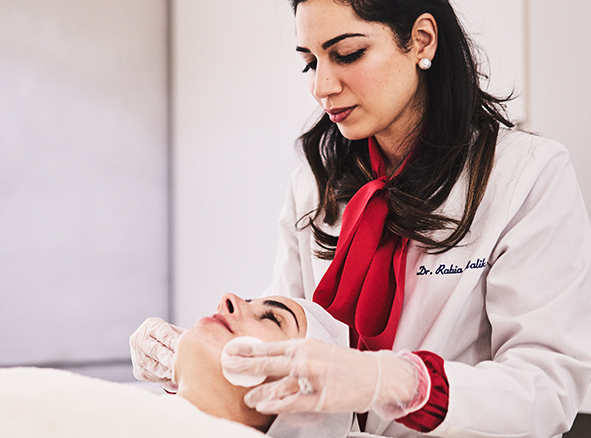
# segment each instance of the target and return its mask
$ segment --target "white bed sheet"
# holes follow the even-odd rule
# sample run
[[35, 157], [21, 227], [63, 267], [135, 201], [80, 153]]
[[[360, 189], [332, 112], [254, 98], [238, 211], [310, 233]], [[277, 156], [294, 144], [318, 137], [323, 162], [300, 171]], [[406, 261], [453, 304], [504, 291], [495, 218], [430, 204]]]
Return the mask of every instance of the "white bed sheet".
[[160, 438], [164, 437], [179, 438], [205, 437], [210, 438], [256, 438], [265, 437], [262, 433], [243, 425], [214, 417], [203, 413], [181, 397], [159, 394], [132, 385], [109, 382], [55, 369], [27, 368], [0, 368], [0, 437], [37, 438], [119, 438]]

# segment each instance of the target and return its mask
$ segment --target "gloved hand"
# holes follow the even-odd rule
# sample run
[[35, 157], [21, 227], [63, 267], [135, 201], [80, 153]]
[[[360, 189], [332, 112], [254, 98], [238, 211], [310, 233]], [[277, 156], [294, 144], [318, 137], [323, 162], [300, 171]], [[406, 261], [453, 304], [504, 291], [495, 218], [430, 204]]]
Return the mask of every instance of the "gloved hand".
[[249, 374], [262, 374], [278, 378], [278, 380], [259, 386], [246, 394], [244, 403], [262, 413], [271, 414], [302, 412], [322, 412], [326, 413], [374, 411], [385, 420], [400, 418], [423, 407], [429, 397], [431, 382], [429, 373], [423, 361], [417, 356], [407, 351], [397, 353], [387, 350], [375, 352], [356, 350], [329, 344], [313, 339], [299, 339], [290, 341], [266, 343], [255, 345], [236, 345], [228, 349], [229, 356], [222, 363], [223, 367], [232, 372], [245, 372]]
[[170, 392], [176, 392], [178, 388], [176, 384], [172, 381], [172, 369], [173, 357], [178, 341], [179, 336], [186, 330], [172, 325], [159, 318], [149, 318], [140, 325], [140, 326], [130, 337], [131, 354], [133, 366], [133, 374], [138, 379], [160, 384], [164, 389]]

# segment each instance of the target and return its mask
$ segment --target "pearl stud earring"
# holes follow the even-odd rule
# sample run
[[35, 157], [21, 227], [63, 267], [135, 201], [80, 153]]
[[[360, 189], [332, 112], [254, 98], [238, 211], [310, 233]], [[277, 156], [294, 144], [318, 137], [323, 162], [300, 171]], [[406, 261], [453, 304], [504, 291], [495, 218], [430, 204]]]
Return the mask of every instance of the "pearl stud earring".
[[432, 63], [430, 59], [426, 58], [422, 58], [419, 62], [419, 67], [423, 70], [427, 70], [431, 67]]

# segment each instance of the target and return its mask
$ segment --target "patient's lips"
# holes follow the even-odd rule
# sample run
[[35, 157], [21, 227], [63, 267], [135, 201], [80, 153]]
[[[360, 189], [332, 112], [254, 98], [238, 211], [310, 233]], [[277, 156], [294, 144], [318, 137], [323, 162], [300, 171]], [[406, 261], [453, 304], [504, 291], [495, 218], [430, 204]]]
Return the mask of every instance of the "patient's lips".
[[222, 315], [216, 314], [212, 314], [214, 315], [202, 318], [202, 320], [211, 321], [217, 324], [219, 324], [226, 328], [229, 332], [233, 334], [234, 332], [231, 327], [228, 321]]

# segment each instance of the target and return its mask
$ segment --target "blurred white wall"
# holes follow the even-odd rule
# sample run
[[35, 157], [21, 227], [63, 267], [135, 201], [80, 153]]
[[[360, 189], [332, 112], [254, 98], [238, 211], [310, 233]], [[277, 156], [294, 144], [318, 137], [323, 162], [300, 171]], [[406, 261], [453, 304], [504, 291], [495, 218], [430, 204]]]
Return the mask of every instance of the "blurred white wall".
[[476, 45], [476, 54], [481, 64], [482, 73], [487, 75], [488, 79], [483, 81], [483, 87], [492, 94], [502, 97], [514, 94], [514, 99], [508, 103], [508, 109], [514, 121], [523, 124], [528, 118], [525, 95], [527, 67], [525, 58], [527, 41], [524, 28], [525, 16], [525, 4], [523, 0], [497, 0], [493, 2], [486, 0], [450, 0], [454, 7], [464, 27]]
[[[588, 35], [588, 18], [591, 14], [591, 3], [583, 0], [571, 0], [567, 3], [547, 0], [528, 0], [529, 56], [529, 129], [542, 135], [562, 142], [569, 150], [588, 211], [591, 212], [591, 122], [591, 85], [589, 81], [591, 66], [591, 53], [584, 44]], [[589, 390], [581, 411], [591, 414], [591, 390]]]
[[591, 113], [591, 53], [585, 43], [588, 36], [588, 19], [591, 14], [591, 2], [583, 0], [570, 0], [566, 2], [559, 2], [548, 0], [529, 0], [530, 33], [529, 82], [530, 93], [529, 102], [530, 112], [529, 129], [542, 135], [560, 141], [569, 149], [585, 199], [588, 211], [591, 211]]
[[173, 2], [173, 62], [174, 224], [174, 286], [176, 323], [186, 326], [192, 325], [198, 317], [213, 312], [222, 293], [231, 292], [246, 296], [259, 296], [270, 282], [277, 235], [277, 221], [290, 174], [297, 162], [293, 144], [316, 106], [306, 89], [302, 63], [294, 49], [296, 45], [292, 15], [287, 0], [242, 0], [233, 3], [209, 1], [178, 0]]
[[104, 0], [99, 2], [71, 0], [0, 0], [0, 333], [0, 366], [21, 365], [50, 365], [69, 368], [115, 380], [131, 380], [128, 338], [142, 320], [151, 315], [168, 316], [168, 270], [167, 5], [165, 0]]

